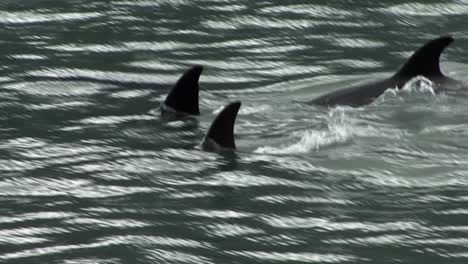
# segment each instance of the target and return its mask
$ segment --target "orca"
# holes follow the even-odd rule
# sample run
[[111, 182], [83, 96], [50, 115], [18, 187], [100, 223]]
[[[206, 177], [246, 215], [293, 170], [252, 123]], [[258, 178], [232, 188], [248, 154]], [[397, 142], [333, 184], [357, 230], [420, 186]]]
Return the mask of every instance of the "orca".
[[388, 89], [393, 88], [401, 89], [408, 81], [417, 76], [423, 76], [433, 82], [435, 85], [434, 89], [436, 93], [447, 91], [451, 89], [457, 89], [464, 85], [460, 82], [448, 77], [443, 74], [440, 69], [440, 56], [444, 49], [454, 41], [452, 37], [447, 35], [431, 40], [414, 52], [406, 62], [394, 75], [386, 79], [375, 82], [334, 91], [314, 99], [307, 103], [311, 104], [332, 107], [342, 105], [353, 107], [360, 107], [371, 103]]
[[203, 67], [199, 65], [195, 65], [188, 70], [181, 76], [168, 94], [164, 101], [159, 108], [160, 113], [164, 116], [171, 115], [183, 116], [192, 115], [200, 115], [199, 106], [199, 84], [198, 84], [200, 76], [203, 70]]
[[241, 101], [235, 101], [225, 106], [218, 114], [215, 118], [210, 127], [207, 133], [201, 143], [201, 148], [206, 151], [220, 152], [227, 151], [235, 151], [236, 147], [234, 137], [234, 124], [239, 110], [241, 105]]

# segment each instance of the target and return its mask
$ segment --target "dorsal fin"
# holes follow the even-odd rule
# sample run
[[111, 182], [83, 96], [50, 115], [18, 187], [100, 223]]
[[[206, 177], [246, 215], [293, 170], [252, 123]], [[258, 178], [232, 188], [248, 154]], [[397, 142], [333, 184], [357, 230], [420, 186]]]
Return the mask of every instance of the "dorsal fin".
[[394, 76], [394, 78], [403, 79], [406, 81], [418, 75], [426, 76], [424, 77], [428, 78], [435, 77], [439, 77], [443, 76], [442, 71], [441, 73], [439, 62], [441, 54], [446, 47], [455, 40], [450, 36], [443, 36], [436, 39], [432, 40], [428, 42], [423, 46], [416, 50], [404, 65], [400, 69]]
[[224, 107], [220, 113], [216, 117], [210, 127], [208, 131], [202, 144], [205, 148], [212, 149], [212, 146], [206, 146], [211, 143], [215, 143], [217, 148], [228, 149], [236, 149], [234, 137], [234, 125], [241, 103], [240, 101], [236, 101], [231, 103]]
[[198, 83], [201, 72], [202, 74], [203, 66], [196, 65], [184, 73], [179, 79], [167, 96], [164, 102], [164, 105], [170, 107], [174, 111], [192, 115], [200, 115], [199, 106], [199, 87]]

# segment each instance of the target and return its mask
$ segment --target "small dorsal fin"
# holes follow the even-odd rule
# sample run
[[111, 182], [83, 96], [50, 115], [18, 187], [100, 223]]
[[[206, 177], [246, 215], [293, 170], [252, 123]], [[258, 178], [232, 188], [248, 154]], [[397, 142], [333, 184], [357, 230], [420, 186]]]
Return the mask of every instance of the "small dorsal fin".
[[208, 146], [206, 144], [215, 143], [218, 148], [225, 149], [231, 149], [235, 150], [236, 148], [234, 137], [234, 125], [241, 103], [240, 101], [236, 101], [231, 103], [224, 107], [220, 113], [216, 117], [210, 127], [208, 131], [202, 144], [207, 148], [213, 148]]
[[394, 76], [394, 78], [405, 79], [410, 79], [418, 75], [422, 75], [428, 78], [435, 77], [439, 77], [443, 76], [442, 71], [441, 73], [439, 62], [441, 54], [446, 47], [454, 41], [453, 37], [446, 35], [448, 36], [442, 36], [436, 39], [431, 40], [414, 52], [412, 55], [407, 61]]
[[192, 115], [200, 115], [199, 106], [199, 88], [198, 81], [203, 69], [203, 67], [199, 65], [196, 65], [184, 73], [179, 79], [167, 96], [164, 102], [164, 105], [170, 108], [174, 111]]

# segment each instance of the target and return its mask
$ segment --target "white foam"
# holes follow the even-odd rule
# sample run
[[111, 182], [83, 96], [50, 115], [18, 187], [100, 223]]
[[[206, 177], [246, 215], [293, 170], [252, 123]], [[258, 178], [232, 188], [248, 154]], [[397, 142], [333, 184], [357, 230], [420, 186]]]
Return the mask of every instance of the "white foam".
[[428, 79], [423, 76], [418, 75], [407, 82], [400, 91], [401, 92], [407, 92], [411, 93], [416, 92], [428, 93], [434, 95], [435, 95], [435, 91], [434, 88], [436, 85], [435, 83]]
[[362, 129], [352, 125], [351, 120], [346, 115], [347, 109], [337, 108], [330, 111], [328, 123], [328, 128], [325, 130], [321, 130], [313, 129], [302, 131], [295, 133], [294, 137], [300, 137], [298, 141], [292, 144], [286, 144], [278, 147], [266, 146], [261, 147], [255, 150], [256, 153], [269, 154], [283, 154], [306, 153], [313, 150], [317, 151], [321, 148], [345, 142], [352, 138], [356, 134], [368, 133], [365, 131], [361, 131]]
[[350, 137], [350, 133], [345, 129], [340, 129], [332, 131], [324, 131], [312, 130], [304, 131], [301, 139], [297, 142], [291, 145], [287, 146], [273, 147], [267, 146], [258, 148], [255, 152], [258, 153], [283, 154], [304, 153], [310, 152], [312, 150], [317, 150], [324, 146], [326, 146], [346, 141]]

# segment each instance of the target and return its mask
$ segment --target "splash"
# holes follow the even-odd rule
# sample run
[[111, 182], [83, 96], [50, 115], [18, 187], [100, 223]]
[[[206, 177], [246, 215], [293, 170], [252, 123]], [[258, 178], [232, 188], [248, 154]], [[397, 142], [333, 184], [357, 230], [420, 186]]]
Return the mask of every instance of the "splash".
[[324, 146], [332, 145], [333, 144], [346, 141], [350, 136], [349, 132], [344, 129], [339, 130], [331, 131], [320, 131], [314, 130], [304, 131], [302, 136], [299, 141], [293, 144], [288, 146], [277, 147], [271, 147], [267, 146], [258, 148], [255, 152], [265, 154], [265, 153], [272, 154], [283, 154], [306, 153], [312, 150], [317, 150]]
[[335, 108], [330, 111], [328, 119], [328, 126], [326, 130], [322, 130], [312, 129], [295, 133], [294, 136], [300, 139], [291, 145], [285, 144], [278, 147], [264, 146], [257, 149], [253, 152], [264, 154], [292, 154], [307, 153], [311, 151], [317, 151], [322, 148], [338, 144], [344, 143], [351, 139], [354, 135], [361, 134], [361, 128], [354, 126], [352, 121], [346, 114], [348, 109], [344, 108]]
[[416, 92], [428, 93], [432, 95], [436, 95], [434, 89], [436, 85], [435, 83], [428, 79], [423, 76], [418, 75], [407, 82], [400, 91], [401, 92], [407, 92], [411, 93]]

